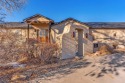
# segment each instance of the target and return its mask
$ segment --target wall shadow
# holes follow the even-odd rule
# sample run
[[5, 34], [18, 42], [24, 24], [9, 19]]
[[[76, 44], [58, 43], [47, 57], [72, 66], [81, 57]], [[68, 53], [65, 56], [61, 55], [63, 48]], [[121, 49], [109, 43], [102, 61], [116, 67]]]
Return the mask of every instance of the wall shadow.
[[98, 65], [94, 65], [90, 66], [95, 70], [89, 72], [86, 74], [85, 75], [85, 76], [89, 76], [98, 78], [111, 74], [115, 76], [119, 76], [120, 74], [119, 70], [120, 71], [123, 71], [125, 74], [125, 53], [115, 53], [117, 54], [107, 55], [103, 57], [102, 55], [103, 58], [98, 61], [96, 62], [98, 63], [94, 63], [99, 65], [97, 66]]
[[[62, 60], [57, 63], [53, 64], [45, 65], [40, 65], [34, 66], [27, 68], [28, 67], [19, 69], [18, 68], [11, 71], [13, 72], [8, 72], [12, 70], [11, 69], [6, 72], [3, 70], [3, 72], [7, 73], [2, 75], [0, 73], [0, 82], [6, 83], [20, 81], [18, 82], [23, 82], [30, 81], [36, 78], [42, 78], [40, 79], [44, 78], [46, 80], [50, 80], [52, 79], [65, 77], [65, 76], [74, 72], [78, 69], [83, 68], [89, 67], [88, 66], [92, 63], [87, 60], [84, 60], [74, 61], [74, 58], [73, 60], [71, 59], [67, 60]], [[24, 79], [18, 79], [14, 81], [11, 81], [11, 77], [14, 75], [16, 74], [23, 75], [27, 77]], [[55, 78], [50, 78], [53, 77]], [[58, 75], [60, 76], [57, 76]]]

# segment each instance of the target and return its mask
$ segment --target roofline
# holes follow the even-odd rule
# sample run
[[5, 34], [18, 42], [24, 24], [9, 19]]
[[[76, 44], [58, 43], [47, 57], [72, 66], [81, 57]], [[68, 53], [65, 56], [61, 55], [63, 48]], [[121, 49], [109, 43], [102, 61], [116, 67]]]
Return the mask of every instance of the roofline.
[[55, 21], [47, 17], [40, 14], [36, 14], [34, 15], [24, 19], [23, 21], [26, 22], [26, 21], [31, 19], [37, 16], [46, 18], [47, 19], [53, 22]]
[[64, 20], [63, 20], [52, 25], [53, 26], [58, 25], [69, 20], [71, 20], [81, 24], [86, 26], [89, 27], [89, 26], [82, 22], [76, 19], [72, 18], [68, 18]]
[[[1, 28], [8, 29], [27, 29], [28, 25], [27, 23], [23, 22], [2, 22], [4, 23], [0, 23], [0, 30]], [[17, 26], [19, 25], [15, 26], [8, 26], [10, 27], [6, 26], [7, 24], [12, 25], [14, 25], [10, 23], [15, 23], [26, 24], [22, 26]], [[32, 28], [31, 25], [30, 28]]]
[[101, 27], [103, 28], [98, 28], [90, 27], [90, 29], [125, 29], [125, 28], [108, 28], [110, 27], [105, 28]]
[[[27, 27], [0, 27], [0, 29], [27, 29]], [[33, 29], [31, 26], [30, 29]]]

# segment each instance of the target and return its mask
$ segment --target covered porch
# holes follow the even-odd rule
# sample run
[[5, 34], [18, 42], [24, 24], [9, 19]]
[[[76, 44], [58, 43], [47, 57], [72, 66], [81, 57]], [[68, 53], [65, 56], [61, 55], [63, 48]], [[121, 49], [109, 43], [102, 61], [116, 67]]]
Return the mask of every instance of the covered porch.
[[29, 28], [30, 27], [32, 27], [34, 29], [35, 37], [36, 40], [41, 43], [49, 43], [50, 41], [50, 29], [51, 25], [53, 22], [54, 21], [46, 17], [40, 15], [37, 15], [30, 17], [25, 20], [25, 21], [28, 25], [27, 30], [28, 35], [27, 36], [28, 41], [31, 37], [29, 36], [33, 36], [29, 34], [31, 34]]

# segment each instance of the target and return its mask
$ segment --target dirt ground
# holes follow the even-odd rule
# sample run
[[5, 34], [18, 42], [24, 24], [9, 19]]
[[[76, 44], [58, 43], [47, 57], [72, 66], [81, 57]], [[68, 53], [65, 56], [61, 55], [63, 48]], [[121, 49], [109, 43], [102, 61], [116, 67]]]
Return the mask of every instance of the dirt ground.
[[[85, 56], [83, 59], [79, 60], [74, 59], [70, 60], [62, 61], [57, 64], [53, 64], [44, 66], [40, 65], [33, 65], [23, 68], [10, 69], [0, 70], [0, 83], [125, 83], [125, 53], [117, 53], [113, 54], [104, 56]], [[16, 78], [21, 78], [23, 79], [16, 80]]]
[[[52, 71], [54, 72], [49, 72], [47, 77], [47, 75], [46, 75], [42, 78], [37, 78], [28, 82], [33, 83], [125, 83], [125, 54], [123, 53], [117, 53], [115, 54], [105, 56], [97, 57], [92, 56], [94, 57], [86, 56], [84, 57], [83, 61], [79, 62], [80, 63], [73, 64], [67, 67], [61, 68], [63, 69]], [[58, 73], [54, 74], [54, 73], [58, 71]]]

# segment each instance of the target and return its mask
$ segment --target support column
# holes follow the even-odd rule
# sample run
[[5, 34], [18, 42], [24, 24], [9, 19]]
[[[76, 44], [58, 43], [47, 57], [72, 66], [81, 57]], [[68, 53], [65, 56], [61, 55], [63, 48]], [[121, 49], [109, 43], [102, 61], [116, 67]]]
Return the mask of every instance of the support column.
[[28, 23], [27, 34], [27, 41], [29, 44], [29, 31], [30, 25]]
[[39, 30], [36, 31], [37, 35], [37, 41], [39, 41]]
[[78, 55], [80, 56], [84, 56], [84, 49], [83, 36], [83, 30], [78, 30]]
[[51, 39], [51, 34], [50, 36], [51, 32], [51, 23], [49, 23], [49, 30], [48, 28], [49, 31], [48, 32], [49, 36], [48, 34], [49, 38], [48, 36], [48, 42], [51, 43], [50, 41]]

